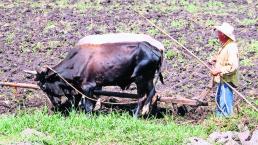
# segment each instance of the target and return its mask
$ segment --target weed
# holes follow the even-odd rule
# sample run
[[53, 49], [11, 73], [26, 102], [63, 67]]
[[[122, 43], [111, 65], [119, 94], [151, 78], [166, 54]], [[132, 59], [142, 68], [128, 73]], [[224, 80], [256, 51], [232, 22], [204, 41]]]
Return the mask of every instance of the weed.
[[214, 9], [219, 8], [225, 7], [224, 3], [219, 1], [210, 1], [206, 3], [206, 7]]
[[171, 26], [175, 28], [181, 29], [182, 28], [185, 26], [185, 20], [179, 20], [181, 19], [177, 20], [174, 20], [171, 22]]
[[89, 9], [101, 10], [103, 8], [102, 4], [101, 6], [99, 1], [91, 2], [80, 1], [76, 3], [74, 4], [76, 5], [73, 5], [75, 8], [81, 12], [84, 12]]
[[167, 50], [169, 51], [165, 52], [165, 58], [170, 60], [174, 58], [177, 54], [176, 52], [172, 50]]
[[75, 8], [81, 12], [83, 12], [88, 9], [91, 8], [91, 4], [90, 6], [89, 3], [85, 2], [79, 2], [75, 4]]
[[258, 19], [246, 19], [248, 18], [241, 20], [240, 23], [242, 25], [246, 25], [244, 26], [251, 25], [255, 25], [257, 23]]
[[21, 43], [19, 47], [20, 48], [20, 52], [23, 53], [31, 52], [30, 51], [30, 44], [27, 42], [25, 41]]
[[193, 13], [199, 12], [198, 11], [198, 7], [197, 6], [193, 4], [190, 4], [185, 7], [185, 8], [188, 12]]
[[248, 48], [248, 52], [253, 52], [257, 54], [258, 56], [258, 41], [254, 40], [252, 40]]
[[44, 47], [43, 43], [39, 42], [38, 42], [32, 46], [32, 52], [37, 52], [38, 50], [43, 48]]
[[60, 41], [49, 41], [48, 44], [48, 46], [50, 49], [55, 48], [59, 46], [60, 46]]
[[181, 63], [185, 63], [186, 61], [186, 60], [182, 54], [180, 54], [182, 53], [178, 54], [177, 58], [180, 64]]
[[43, 2], [37, 1], [32, 1], [30, 4], [31, 7], [34, 8], [42, 7], [44, 4]]
[[187, 44], [186, 43], [186, 39], [184, 37], [180, 37], [178, 40], [178, 42], [182, 44], [183, 45]]
[[16, 33], [12, 32], [7, 35], [5, 40], [7, 44], [11, 45], [13, 42], [15, 35], [15, 34]]
[[159, 30], [158, 30], [155, 28], [151, 28], [147, 30], [147, 33], [153, 36], [158, 35], [159, 34]]
[[56, 0], [56, 5], [60, 8], [64, 8], [69, 7], [69, 0], [58, 0], [57, 2]]
[[208, 46], [212, 47], [216, 46], [219, 46], [220, 44], [218, 40], [219, 39], [212, 38], [214, 39], [209, 39], [208, 42]]
[[251, 62], [253, 61], [247, 58], [242, 60], [241, 59], [240, 64], [243, 66], [252, 66], [255, 65]]
[[163, 44], [165, 48], [171, 48], [172, 46], [172, 42], [170, 40], [166, 39], [165, 38], [162, 42], [162, 44]]
[[215, 25], [215, 21], [213, 20], [206, 20], [205, 25], [209, 27], [210, 26], [214, 26]]
[[49, 32], [47, 31], [56, 27], [55, 24], [55, 22], [53, 21], [48, 21], [43, 31], [43, 32], [47, 33], [45, 32]]

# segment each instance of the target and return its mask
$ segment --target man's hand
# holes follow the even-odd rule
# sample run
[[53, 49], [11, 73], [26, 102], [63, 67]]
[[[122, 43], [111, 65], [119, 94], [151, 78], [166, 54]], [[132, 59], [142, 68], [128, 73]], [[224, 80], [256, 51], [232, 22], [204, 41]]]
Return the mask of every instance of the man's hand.
[[217, 68], [213, 68], [211, 71], [211, 74], [214, 76], [216, 76], [220, 74], [221, 72], [221, 70]]

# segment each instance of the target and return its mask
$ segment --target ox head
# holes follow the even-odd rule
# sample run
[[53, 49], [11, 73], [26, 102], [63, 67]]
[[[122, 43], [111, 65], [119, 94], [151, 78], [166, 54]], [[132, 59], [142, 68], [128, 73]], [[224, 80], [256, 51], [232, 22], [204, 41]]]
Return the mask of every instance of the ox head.
[[66, 111], [68, 107], [69, 109], [71, 106], [71, 104], [66, 95], [67, 94], [69, 94], [69, 87], [60, 79], [58, 75], [47, 68], [36, 68], [36, 72], [37, 72], [36, 76], [35, 81], [38, 81], [38, 84], [43, 91], [48, 95], [48, 97], [53, 105], [53, 109], [61, 111]]

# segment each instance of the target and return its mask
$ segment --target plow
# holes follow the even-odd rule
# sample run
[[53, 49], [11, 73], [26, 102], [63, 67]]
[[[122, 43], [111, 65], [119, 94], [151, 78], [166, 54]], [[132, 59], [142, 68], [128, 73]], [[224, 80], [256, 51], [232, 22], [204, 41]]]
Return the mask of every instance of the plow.
[[[126, 105], [127, 106], [135, 105], [139, 102], [138, 101], [143, 99], [145, 98], [139, 98], [138, 99], [137, 94], [125, 92], [110, 91], [104, 90], [94, 90], [93, 92], [94, 96], [103, 96], [101, 97], [92, 97], [91, 100], [96, 102], [96, 104], [111, 105], [117, 105], [122, 106]], [[204, 106], [208, 106], [208, 102], [207, 102], [202, 99], [190, 99], [185, 97], [173, 96], [166, 96], [162, 94], [158, 91], [153, 98], [154, 99], [160, 103], [165, 103], [166, 105], [170, 105], [174, 104], [182, 106], [183, 105], [195, 107]], [[24, 83], [4, 82], [0, 82], [0, 86], [3, 87], [12, 87], [16, 89], [21, 88], [31, 89], [36, 90], [40, 90], [39, 86], [35, 84]], [[208, 95], [207, 94], [207, 90], [205, 90], [200, 96]], [[199, 97], [202, 98], [204, 97]]]

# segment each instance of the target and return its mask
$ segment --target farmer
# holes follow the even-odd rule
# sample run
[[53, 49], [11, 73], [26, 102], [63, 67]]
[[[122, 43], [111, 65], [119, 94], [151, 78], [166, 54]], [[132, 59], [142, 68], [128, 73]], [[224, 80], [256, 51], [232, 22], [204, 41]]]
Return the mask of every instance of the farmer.
[[225, 22], [220, 26], [215, 27], [217, 31], [217, 36], [221, 44], [221, 48], [219, 49], [217, 53], [209, 62], [209, 63], [213, 65], [213, 67], [211, 71], [212, 76], [214, 76], [214, 80], [218, 85], [215, 99], [217, 105], [216, 112], [216, 116], [223, 116], [227, 117], [232, 115], [233, 113], [233, 100], [234, 102], [233, 92], [231, 88], [224, 82], [226, 82], [231, 85], [231, 86], [236, 87], [238, 80], [238, 71], [239, 65], [238, 50], [235, 37], [233, 33], [234, 28], [229, 24]]

